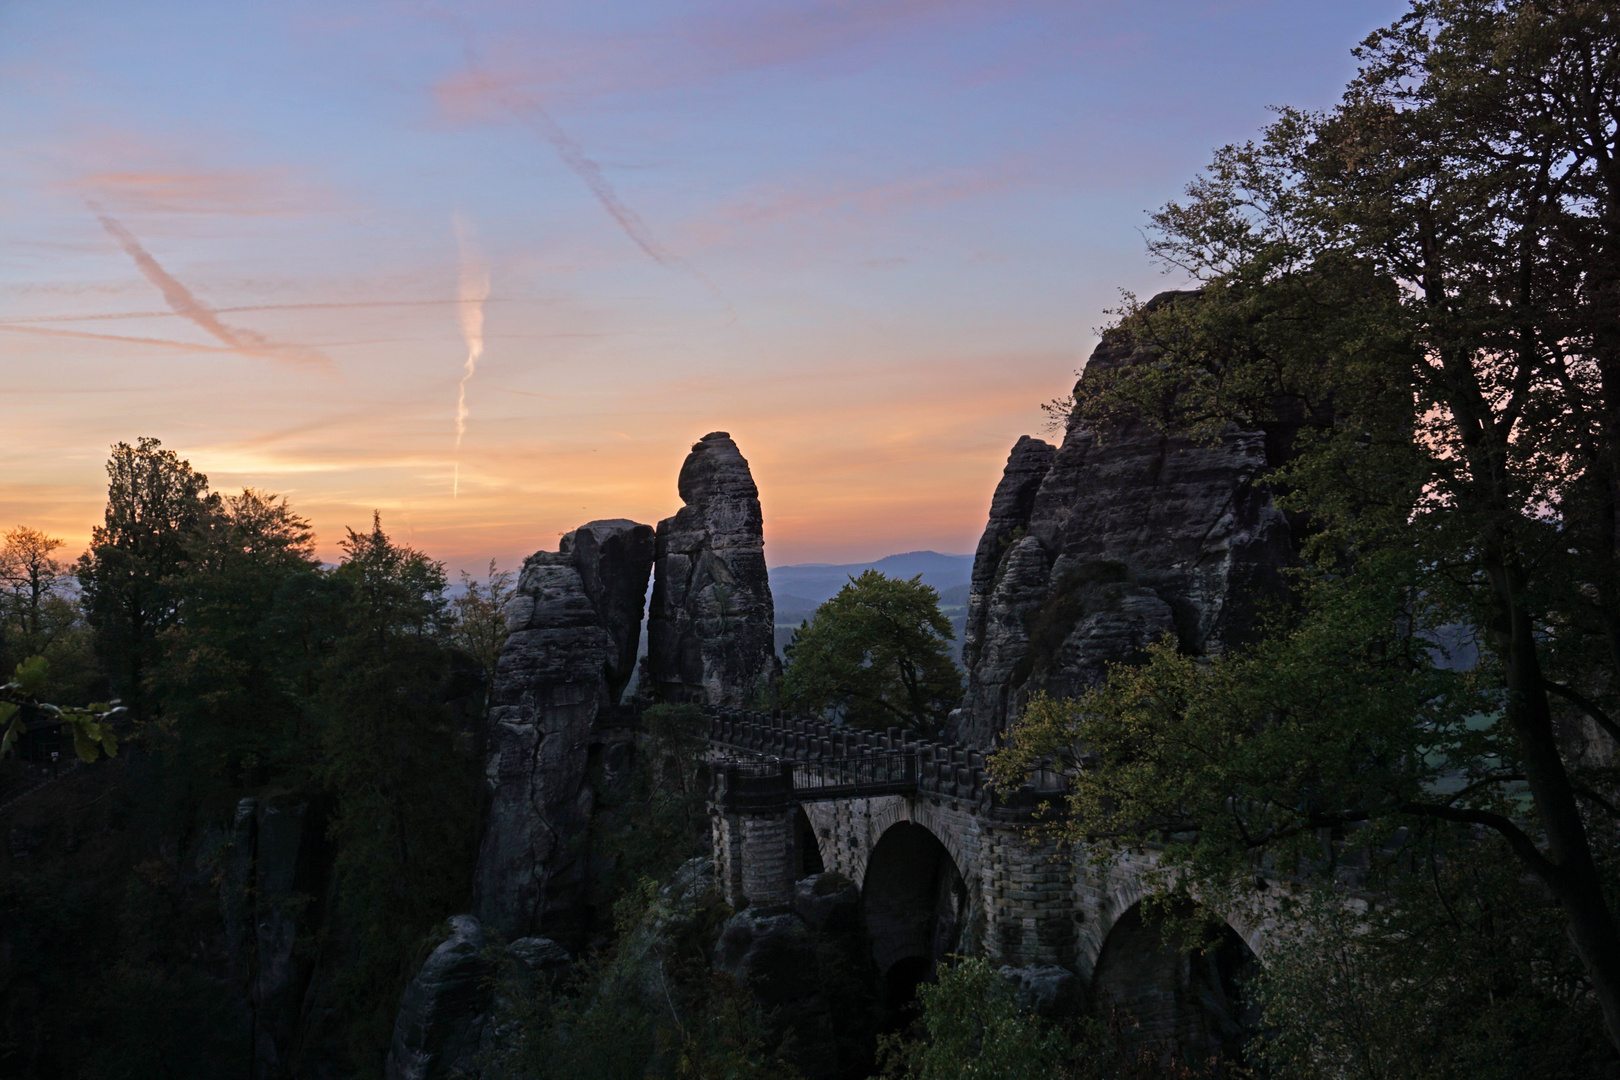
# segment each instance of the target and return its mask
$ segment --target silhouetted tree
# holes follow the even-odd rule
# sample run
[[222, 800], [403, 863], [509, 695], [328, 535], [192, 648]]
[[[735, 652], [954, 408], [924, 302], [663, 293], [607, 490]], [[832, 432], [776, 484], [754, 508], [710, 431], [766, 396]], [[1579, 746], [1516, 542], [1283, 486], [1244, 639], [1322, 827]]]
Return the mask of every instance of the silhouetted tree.
[[109, 487], [104, 523], [94, 529], [91, 546], [76, 565], [87, 617], [97, 633], [97, 646], [114, 689], [137, 719], [146, 719], [151, 711], [143, 683], [156, 656], [158, 634], [176, 620], [179, 604], [172, 580], [196, 554], [199, 538], [215, 526], [222, 500], [208, 491], [207, 479], [154, 438], [142, 437], [134, 447], [122, 442], [115, 445], [107, 464]]
[[949, 621], [940, 610], [937, 592], [918, 577], [908, 580], [890, 578], [875, 570], [867, 570], [844, 586], [835, 597], [819, 607], [812, 619], [798, 630], [785, 650], [788, 662], [780, 687], [784, 703], [793, 707], [835, 714], [853, 726], [875, 728], [899, 725], [935, 737], [943, 732], [947, 715], [961, 697], [961, 676], [948, 651], [953, 634]]

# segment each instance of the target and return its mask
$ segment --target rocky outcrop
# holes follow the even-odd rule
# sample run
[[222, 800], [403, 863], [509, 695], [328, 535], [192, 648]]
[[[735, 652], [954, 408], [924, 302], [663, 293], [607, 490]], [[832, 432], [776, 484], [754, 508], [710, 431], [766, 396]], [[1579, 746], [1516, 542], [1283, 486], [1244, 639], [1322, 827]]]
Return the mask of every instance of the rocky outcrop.
[[[1109, 663], [1137, 657], [1148, 644], [1170, 633], [1185, 652], [1209, 656], [1252, 637], [1259, 612], [1286, 592], [1281, 572], [1295, 557], [1291, 528], [1260, 478], [1284, 441], [1259, 430], [1229, 430], [1213, 445], [1165, 435], [1142, 421], [1124, 422], [1101, 434], [1072, 418], [1060, 449], [1026, 437], [1015, 446], [992, 502], [990, 522], [976, 552], [964, 650], [969, 688], [951, 723], [957, 740], [982, 746], [993, 742], [1034, 691], [1075, 695], [1102, 679]], [[1088, 363], [1087, 372], [1152, 360], [1150, 352], [1112, 334], [1101, 342]]]
[[841, 874], [834, 872], [824, 872], [801, 879], [795, 883], [794, 910], [814, 932], [827, 932], [862, 931], [860, 906], [861, 896], [859, 888]]
[[992, 497], [988, 523], [976, 550], [970, 586], [970, 611], [963, 638], [963, 666], [970, 670], [975, 666], [984, 637], [989, 608], [981, 601], [993, 591], [996, 573], [1006, 549], [1025, 537], [1035, 497], [1050, 468], [1057, 450], [1046, 442], [1022, 435], [1011, 451], [1003, 476]]
[[648, 628], [648, 672], [651, 692], [663, 701], [692, 701], [733, 707], [742, 706], [775, 678], [774, 613], [764, 555], [762, 515], [757, 489], [747, 463], [727, 432], [714, 432], [696, 442], [681, 469], [678, 485], [684, 508], [657, 526], [656, 571]]
[[713, 969], [731, 977], [738, 986], [745, 988], [771, 1019], [776, 1035], [793, 1048], [793, 1063], [802, 1075], [817, 1080], [838, 1076], [839, 1054], [833, 1011], [827, 998], [817, 940], [799, 914], [789, 911], [748, 908], [733, 915], [723, 926], [712, 957]]
[[385, 1069], [386, 1080], [432, 1080], [453, 1075], [474, 1073], [485, 1020], [493, 997], [492, 978], [495, 968], [483, 930], [476, 917], [462, 915], [450, 919], [451, 936], [434, 950], [402, 997]]
[[585, 854], [577, 841], [589, 823], [594, 798], [586, 777], [591, 747], [615, 709], [633, 670], [654, 539], [652, 528], [625, 520], [591, 522], [564, 537], [557, 553], [540, 552], [526, 560], [507, 612], [508, 637], [500, 654], [493, 683], [486, 755], [490, 809], [475, 876], [475, 910], [484, 923], [511, 939], [545, 929], [550, 936], [573, 939], [585, 877]]
[[323, 847], [327, 819], [302, 796], [286, 793], [265, 798], [243, 798], [237, 805], [231, 830], [205, 858], [217, 876], [225, 940], [232, 977], [254, 1017], [253, 1077], [283, 1076], [297, 1055], [301, 1037], [301, 1011], [313, 971], [308, 940], [317, 934], [330, 854]]
[[385, 1080], [473, 1080], [485, 1074], [505, 1075], [499, 1064], [523, 1038], [522, 1023], [514, 1020], [514, 997], [523, 1000], [557, 981], [573, 962], [569, 953], [554, 941], [540, 937], [521, 938], [503, 947], [489, 940], [480, 921], [470, 914], [449, 919], [450, 936], [432, 952], [403, 995], [385, 1067]]
[[1046, 1019], [1055, 1019], [1072, 1013], [1079, 1008], [1082, 988], [1078, 977], [1066, 968], [1052, 965], [1034, 965], [1021, 967], [1003, 966], [998, 972], [1015, 987], [1020, 1004], [1026, 1009]]
[[584, 590], [612, 644], [604, 668], [609, 703], [618, 704], [635, 670], [647, 593], [656, 548], [653, 528], [623, 518], [590, 522], [561, 538], [559, 554], [569, 559], [579, 573]]

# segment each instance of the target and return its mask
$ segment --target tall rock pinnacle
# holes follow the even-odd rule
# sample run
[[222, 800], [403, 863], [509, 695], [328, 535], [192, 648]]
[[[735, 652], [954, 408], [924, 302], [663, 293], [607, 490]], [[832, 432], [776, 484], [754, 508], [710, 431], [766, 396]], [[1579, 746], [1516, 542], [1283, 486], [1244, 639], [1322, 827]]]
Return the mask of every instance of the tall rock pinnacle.
[[527, 559], [506, 612], [509, 635], [501, 650], [493, 682], [485, 764], [491, 806], [475, 874], [475, 910], [484, 923], [512, 939], [544, 929], [548, 935], [568, 939], [577, 921], [586, 868], [579, 840], [593, 811], [593, 793], [586, 775], [591, 746], [600, 740], [633, 671], [655, 536], [649, 526], [622, 519], [592, 522], [563, 537], [559, 552], [539, 552]]
[[764, 556], [762, 511], [748, 464], [727, 432], [714, 432], [695, 443], [680, 472], [678, 486], [685, 507], [657, 526], [655, 577], [648, 627], [648, 670], [654, 694], [666, 701], [690, 701], [734, 707], [744, 705], [775, 678], [778, 666], [774, 649], [774, 612]]

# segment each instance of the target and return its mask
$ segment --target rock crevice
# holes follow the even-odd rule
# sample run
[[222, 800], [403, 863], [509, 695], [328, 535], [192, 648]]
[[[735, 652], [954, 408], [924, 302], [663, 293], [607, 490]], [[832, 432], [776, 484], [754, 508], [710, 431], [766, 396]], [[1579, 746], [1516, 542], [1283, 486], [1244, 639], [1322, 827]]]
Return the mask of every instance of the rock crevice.
[[578, 840], [588, 826], [594, 799], [587, 777], [590, 748], [616, 710], [634, 668], [645, 593], [653, 559], [654, 533], [650, 527], [626, 520], [594, 521], [563, 537], [558, 552], [539, 552], [527, 559], [506, 613], [509, 633], [500, 654], [492, 687], [485, 765], [491, 805], [475, 877], [475, 908], [481, 921], [510, 939], [547, 927], [548, 933], [567, 935], [578, 918], [587, 862]]

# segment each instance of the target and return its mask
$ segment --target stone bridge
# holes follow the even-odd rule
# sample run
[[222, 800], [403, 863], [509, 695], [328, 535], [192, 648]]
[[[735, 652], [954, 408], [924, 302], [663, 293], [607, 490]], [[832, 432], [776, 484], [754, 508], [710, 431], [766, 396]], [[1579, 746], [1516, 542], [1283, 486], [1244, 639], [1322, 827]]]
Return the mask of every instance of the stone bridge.
[[775, 714], [718, 710], [710, 715], [709, 737], [714, 773], [712, 832], [717, 878], [733, 906], [790, 904], [800, 878], [834, 870], [858, 885], [874, 959], [888, 993], [907, 995], [947, 954], [978, 955], [1049, 980], [1071, 972], [1096, 1008], [1111, 1002], [1133, 1013], [1149, 1039], [1173, 1041], [1200, 1055], [1236, 1045], [1246, 1005], [1237, 983], [1265, 950], [1266, 922], [1233, 914], [1220, 944], [1197, 954], [1166, 945], [1141, 911], [1152, 854], [1102, 870], [1070, 847], [1036, 835], [1031, 815], [1043, 792], [1057, 791], [1059, 777], [1048, 775], [1010, 796], [998, 796], [981, 750], [922, 740], [895, 727], [881, 734]]

